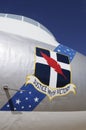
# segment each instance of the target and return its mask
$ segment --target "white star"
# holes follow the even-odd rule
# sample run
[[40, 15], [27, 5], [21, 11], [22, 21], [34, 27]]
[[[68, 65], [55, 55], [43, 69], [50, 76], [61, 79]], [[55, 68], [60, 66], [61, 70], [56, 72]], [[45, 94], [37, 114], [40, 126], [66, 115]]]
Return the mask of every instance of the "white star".
[[29, 94], [33, 93], [31, 92], [30, 90]]
[[31, 108], [31, 105], [29, 105], [29, 108]]
[[6, 106], [9, 107], [9, 104]]
[[70, 51], [68, 48], [67, 51]]
[[16, 100], [16, 104], [18, 104], [18, 105], [22, 102], [19, 100], [20, 99]]
[[23, 109], [24, 109], [24, 106], [20, 107]]
[[20, 91], [21, 95], [23, 92], [24, 91]]
[[14, 108], [14, 111], [16, 111], [16, 108]]
[[39, 98], [35, 97], [34, 100], [36, 102], [40, 101], [39, 100]]
[[61, 52], [60, 48], [59, 50], [58, 48], [58, 52]]
[[27, 100], [28, 100], [28, 97], [24, 98]]

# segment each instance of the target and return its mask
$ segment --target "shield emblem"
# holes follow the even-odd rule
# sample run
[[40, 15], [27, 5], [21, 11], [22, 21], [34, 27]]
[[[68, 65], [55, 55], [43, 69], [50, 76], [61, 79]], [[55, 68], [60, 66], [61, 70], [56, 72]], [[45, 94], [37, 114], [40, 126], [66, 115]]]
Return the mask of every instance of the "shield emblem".
[[71, 83], [71, 69], [69, 60], [68, 56], [58, 53], [48, 50], [42, 48], [36, 47], [35, 54], [35, 70], [33, 75], [28, 75], [27, 77], [26, 84], [30, 83], [40, 92], [48, 96], [50, 100], [54, 98], [54, 97], [67, 95], [68, 93], [73, 92], [75, 95], [76, 93], [75, 89], [76, 87], [75, 85]]
[[67, 85], [68, 84], [70, 84], [71, 80], [71, 69], [68, 56], [58, 53], [51, 51], [41, 48], [36, 47], [36, 52], [35, 57], [36, 55], [35, 59], [36, 57], [35, 64], [35, 74], [34, 74], [40, 81], [41, 82], [46, 85], [51, 87], [52, 88], [61, 88]]

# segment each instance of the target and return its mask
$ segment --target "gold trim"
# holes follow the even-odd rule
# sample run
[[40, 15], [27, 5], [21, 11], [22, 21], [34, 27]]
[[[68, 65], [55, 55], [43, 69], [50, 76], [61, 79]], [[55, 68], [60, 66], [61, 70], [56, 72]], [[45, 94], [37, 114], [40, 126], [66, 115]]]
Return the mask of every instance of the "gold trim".
[[44, 84], [36, 77], [34, 76], [35, 72], [36, 68], [36, 48], [44, 49], [52, 52], [54, 51], [46, 49], [47, 48], [43, 48], [36, 46], [34, 52], [34, 74], [32, 75], [27, 75], [26, 80], [26, 85], [30, 83], [31, 84], [40, 92], [41, 92], [47, 95], [51, 101], [54, 97], [61, 96], [63, 96], [68, 94], [72, 91], [71, 90], [68, 92], [64, 94], [59, 95], [52, 97], [51, 97], [47, 94], [40, 90], [35, 87], [33, 83], [29, 82], [31, 76], [33, 76], [38, 80], [39, 80], [39, 83], [44, 86], [51, 89], [52, 91], [57, 90], [65, 89], [68, 87], [66, 86], [72, 85], [74, 89], [73, 93], [76, 95], [76, 91], [75, 88], [77, 87], [73, 84], [72, 83], [72, 71], [71, 67], [72, 69], [69, 57], [70, 56], [57, 52], [54, 53], [57, 53], [68, 57], [70, 69], [70, 83], [62, 87], [60, 87], [56, 88], [56, 89], [50, 86], [48, 86]]
[[[59, 96], [64, 96], [70, 93], [71, 92], [75, 93], [73, 94], [76, 95], [76, 90], [75, 92], [76, 86], [75, 85], [70, 83], [71, 84], [68, 84], [61, 88], [53, 88], [50, 86], [48, 86], [42, 83], [38, 78], [33, 75], [28, 75], [26, 78], [26, 86], [27, 84], [31, 84], [35, 87], [33, 88], [37, 88], [35, 89], [38, 90], [38, 91], [43, 93], [47, 95], [49, 98], [51, 100], [56, 97]], [[42, 87], [44, 87], [48, 88], [52, 91], [60, 90], [60, 91], [64, 89], [67, 89], [68, 86], [72, 86], [73, 90], [71, 89], [67, 91], [67, 92], [62, 94], [58, 94], [52, 97], [50, 97], [48, 93], [46, 94], [47, 93], [43, 91], [36, 87], [33, 83], [33, 82], [30, 81], [31, 77], [32, 77], [37, 80], [40, 85], [42, 85]]]

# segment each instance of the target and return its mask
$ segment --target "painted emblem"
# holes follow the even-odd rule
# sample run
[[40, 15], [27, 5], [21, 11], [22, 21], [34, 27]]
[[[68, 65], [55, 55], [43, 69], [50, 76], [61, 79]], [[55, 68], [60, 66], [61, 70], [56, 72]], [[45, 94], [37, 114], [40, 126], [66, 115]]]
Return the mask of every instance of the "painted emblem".
[[28, 75], [26, 80], [26, 84], [30, 84], [29, 83], [33, 84], [34, 87], [40, 92], [45, 94], [50, 98], [48, 99], [52, 99], [57, 96], [63, 96], [69, 94], [71, 92], [76, 93], [75, 89], [76, 87], [73, 83], [72, 85], [71, 69], [69, 60], [68, 56], [62, 54], [47, 50], [42, 48], [36, 47], [35, 54], [35, 67], [34, 74], [32, 75]]

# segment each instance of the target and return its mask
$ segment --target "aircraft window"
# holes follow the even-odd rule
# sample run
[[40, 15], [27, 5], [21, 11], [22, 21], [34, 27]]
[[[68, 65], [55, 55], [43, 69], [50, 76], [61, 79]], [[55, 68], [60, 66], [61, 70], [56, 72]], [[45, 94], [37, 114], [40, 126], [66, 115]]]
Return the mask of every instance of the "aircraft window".
[[8, 16], [6, 17], [11, 18], [19, 20], [22, 20], [22, 16], [15, 15], [9, 14], [6, 15]]
[[35, 25], [38, 26], [38, 22], [36, 22], [36, 21], [26, 17], [24, 17], [24, 21]]
[[1, 18], [2, 17], [6, 17], [19, 20], [22, 21], [24, 21], [32, 24], [39, 27], [44, 30], [48, 33], [53, 37], [53, 35], [48, 29], [38, 22], [30, 18], [25, 17], [13, 14], [8, 14], [0, 13]]
[[5, 15], [6, 14], [0, 13], [0, 16], [4, 17]]

